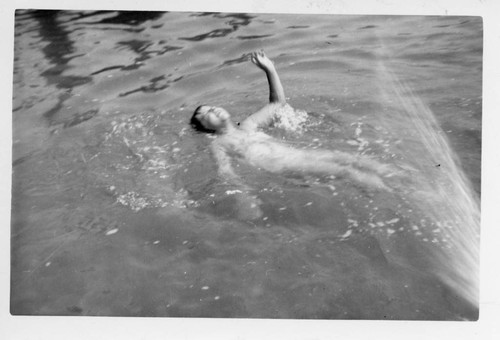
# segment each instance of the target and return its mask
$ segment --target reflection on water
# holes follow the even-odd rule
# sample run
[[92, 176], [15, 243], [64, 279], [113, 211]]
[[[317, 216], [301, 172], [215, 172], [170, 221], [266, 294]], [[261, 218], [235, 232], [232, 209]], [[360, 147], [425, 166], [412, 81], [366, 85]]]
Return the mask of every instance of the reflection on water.
[[[151, 20], [156, 20], [162, 17], [164, 13], [160, 12], [142, 11], [141, 12], [131, 11], [118, 11], [115, 16], [105, 18], [99, 21], [99, 24], [114, 24], [134, 26], [139, 26], [145, 22]], [[107, 12], [96, 12], [98, 14]]]
[[[64, 30], [57, 19], [58, 15], [58, 11], [45, 10], [33, 11], [33, 17], [37, 19], [39, 23], [39, 33], [43, 41], [49, 42], [42, 50], [45, 56], [52, 66], [40, 74], [45, 77], [48, 85], [54, 84], [57, 87], [65, 90], [59, 96], [57, 104], [52, 108], [45, 112], [44, 115], [51, 123], [53, 115], [59, 111], [63, 106], [65, 101], [69, 98], [72, 89], [77, 86], [90, 82], [92, 78], [87, 76], [63, 75], [64, 72], [69, 68], [68, 63], [74, 58], [79, 56], [74, 54], [73, 41], [69, 39], [68, 32]], [[64, 124], [71, 126], [85, 120], [81, 116], [73, 120]], [[94, 115], [83, 115], [90, 118]]]
[[239, 36], [236, 38], [243, 40], [260, 39], [269, 37], [273, 36], [270, 34], [268, 35], [259, 35], [243, 36]]
[[254, 17], [246, 14], [233, 14], [209, 13], [205, 13], [199, 16], [205, 16], [209, 15], [219, 19], [225, 19], [227, 18], [232, 19], [223, 23], [231, 28], [222, 28], [213, 30], [207, 33], [201, 34], [191, 37], [180, 37], [179, 40], [195, 41], [193, 42], [202, 41], [208, 39], [225, 37], [230, 34], [238, 30], [240, 26], [244, 26], [249, 25]]
[[43, 72], [41, 75], [46, 78], [48, 84], [54, 84], [58, 87], [68, 89], [87, 83], [92, 79], [89, 77], [67, 76], [62, 76], [63, 72], [69, 68], [68, 63], [74, 58], [79, 56], [73, 54], [75, 51], [72, 40], [69, 39], [68, 32], [63, 29], [57, 19], [58, 11], [50, 11], [42, 10], [33, 12], [33, 16], [39, 21], [39, 33], [43, 41], [49, 42], [42, 50], [46, 58], [50, 61], [53, 66]]
[[[318, 16], [209, 13], [70, 11], [16, 11], [13, 119], [12, 279], [11, 310], [12, 314], [63, 315], [103, 315], [358, 319], [476, 319], [478, 314], [476, 281], [480, 185], [482, 24], [479, 18]], [[237, 122], [261, 107], [268, 97], [265, 75], [248, 61], [249, 52], [263, 48], [274, 60], [292, 106], [267, 133], [297, 149], [336, 150], [345, 155], [369, 157], [400, 169], [402, 174], [387, 180], [393, 192], [369, 191], [344, 178], [291, 173], [273, 174], [235, 161], [235, 170], [262, 202], [262, 218], [255, 220], [239, 218], [238, 190], [219, 177], [209, 146], [213, 137], [193, 132], [187, 123], [195, 107], [203, 103], [223, 106]]]

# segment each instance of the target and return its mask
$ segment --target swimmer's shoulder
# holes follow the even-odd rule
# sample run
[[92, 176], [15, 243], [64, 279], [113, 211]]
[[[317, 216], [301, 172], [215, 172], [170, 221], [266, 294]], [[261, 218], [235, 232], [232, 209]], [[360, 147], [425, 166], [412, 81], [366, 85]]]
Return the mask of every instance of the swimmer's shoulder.
[[265, 133], [261, 131], [255, 131], [252, 135], [253, 139], [257, 141], [266, 141], [272, 139], [272, 137]]
[[249, 131], [253, 131], [257, 130], [257, 128], [268, 125], [271, 123], [275, 116], [280, 110], [288, 105], [287, 103], [274, 102], [267, 104], [262, 108], [258, 111], [252, 114], [240, 123], [239, 126], [242, 130]]

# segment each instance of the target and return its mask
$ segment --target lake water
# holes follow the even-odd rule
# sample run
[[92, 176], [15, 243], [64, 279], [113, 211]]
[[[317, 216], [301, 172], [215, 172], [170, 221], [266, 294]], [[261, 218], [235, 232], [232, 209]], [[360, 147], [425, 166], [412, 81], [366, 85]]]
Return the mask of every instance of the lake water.
[[[205, 13], [16, 11], [13, 110], [13, 160], [11, 304], [12, 314], [278, 318], [472, 320], [478, 317], [478, 271], [482, 93], [482, 20], [477, 17], [355, 16]], [[193, 132], [188, 123], [194, 108], [203, 103], [225, 107], [237, 122], [262, 107], [269, 97], [265, 75], [248, 60], [249, 53], [262, 48], [275, 63], [291, 107], [296, 108], [288, 123], [264, 131], [296, 148], [338, 150], [354, 155], [365, 155], [401, 169], [401, 174], [388, 181], [393, 191], [369, 190], [345, 179], [299, 174], [273, 174], [241, 164], [236, 170], [262, 202], [262, 218], [242, 219], [233, 189], [220, 178], [209, 147], [213, 137]]]

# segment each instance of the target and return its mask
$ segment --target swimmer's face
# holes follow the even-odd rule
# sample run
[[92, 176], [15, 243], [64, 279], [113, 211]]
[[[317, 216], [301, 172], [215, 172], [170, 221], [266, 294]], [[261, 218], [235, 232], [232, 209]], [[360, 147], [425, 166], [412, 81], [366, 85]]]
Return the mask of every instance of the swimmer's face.
[[202, 106], [198, 108], [196, 117], [201, 124], [207, 129], [217, 131], [226, 125], [230, 117], [230, 115], [227, 111], [222, 108], [218, 107], [206, 106]]

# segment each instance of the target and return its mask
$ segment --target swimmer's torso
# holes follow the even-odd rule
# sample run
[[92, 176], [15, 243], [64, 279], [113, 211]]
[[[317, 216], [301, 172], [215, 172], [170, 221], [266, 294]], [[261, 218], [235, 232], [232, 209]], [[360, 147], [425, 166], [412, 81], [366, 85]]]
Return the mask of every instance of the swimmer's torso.
[[285, 162], [285, 158], [289, 158], [294, 150], [282, 144], [263, 132], [247, 132], [239, 129], [236, 133], [228, 134], [218, 138], [216, 142], [218, 147], [223, 148], [228, 155], [234, 158], [244, 161], [253, 166], [264, 169], [268, 171], [274, 172], [283, 170]]
[[286, 171], [315, 174], [326, 174], [336, 176], [346, 176], [363, 185], [379, 189], [392, 190], [384, 184], [382, 176], [392, 173], [391, 168], [367, 157], [340, 152], [333, 152], [326, 150], [306, 150], [289, 147], [261, 132], [249, 132], [242, 130], [237, 130], [221, 136], [214, 141], [214, 148], [221, 151], [227, 156], [263, 170], [276, 173]]

